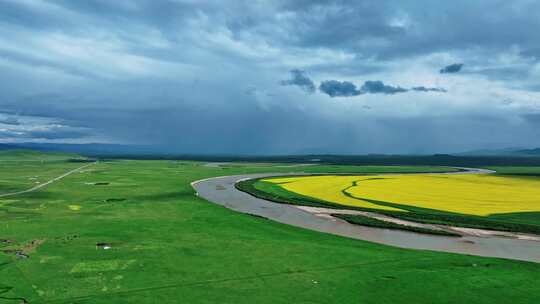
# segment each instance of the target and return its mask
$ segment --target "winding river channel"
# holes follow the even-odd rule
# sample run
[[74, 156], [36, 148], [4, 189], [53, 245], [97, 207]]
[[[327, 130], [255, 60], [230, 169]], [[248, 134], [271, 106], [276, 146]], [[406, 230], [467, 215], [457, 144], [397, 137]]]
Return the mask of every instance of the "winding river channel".
[[[451, 237], [416, 233], [407, 231], [376, 228], [354, 225], [326, 214], [317, 213], [308, 208], [298, 206], [276, 203], [254, 197], [235, 188], [235, 184], [242, 180], [255, 178], [275, 176], [296, 175], [279, 173], [280, 174], [256, 174], [229, 176], [212, 178], [196, 181], [192, 183], [197, 195], [211, 202], [236, 211], [266, 218], [282, 223], [321, 232], [403, 248], [428, 250], [521, 260], [540, 263], [540, 238], [533, 239], [509, 237], [505, 235], [490, 234], [486, 235], [470, 233], [461, 237]], [[476, 169], [468, 169], [457, 174], [477, 173], [492, 173]]]

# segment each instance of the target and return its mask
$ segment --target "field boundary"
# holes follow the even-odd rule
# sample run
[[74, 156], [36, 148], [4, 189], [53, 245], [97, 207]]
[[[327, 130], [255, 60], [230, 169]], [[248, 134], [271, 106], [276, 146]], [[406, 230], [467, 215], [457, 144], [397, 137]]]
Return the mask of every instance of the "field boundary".
[[[393, 229], [399, 229], [396, 224], [401, 225], [401, 230], [407, 230], [418, 232], [417, 228], [424, 229], [423, 233], [430, 233], [437, 234], [444, 232], [454, 235], [488, 237], [494, 236], [528, 240], [540, 241], [540, 227], [527, 224], [506, 222], [489, 218], [483, 218], [478, 216], [457, 214], [435, 210], [426, 209], [426, 212], [417, 212], [409, 210], [409, 206], [354, 197], [348, 193], [344, 194], [355, 199], [365, 200], [374, 204], [393, 207], [404, 210], [400, 211], [383, 210], [366, 207], [340, 205], [335, 203], [299, 194], [281, 189], [286, 194], [269, 192], [255, 188], [254, 183], [265, 178], [275, 178], [273, 177], [247, 178], [237, 181], [235, 188], [254, 197], [276, 203], [291, 205], [322, 216], [347, 215], [347, 221], [361, 225], [361, 219], [351, 220], [353, 216], [367, 217], [381, 222], [378, 224], [389, 223], [386, 228]], [[496, 172], [491, 170], [464, 168], [468, 170], [461, 174], [470, 174], [472, 172], [479, 174], [491, 174]], [[387, 174], [369, 174], [374, 176]], [[443, 173], [445, 174], [460, 174], [456, 173]]]
[[[282, 202], [276, 202], [255, 196], [239, 190], [235, 186], [239, 181], [278, 176], [286, 176], [287, 174], [266, 173], [268, 174], [250, 174], [214, 177], [192, 182], [196, 195], [210, 202], [238, 212], [309, 230], [337, 235], [344, 237], [366, 241], [403, 248], [441, 251], [473, 255], [495, 257], [536, 262], [540, 262], [537, 252], [540, 248], [540, 236], [532, 235], [533, 239], [524, 234], [515, 234], [509, 235], [505, 233], [500, 234], [494, 231], [488, 231], [489, 235], [476, 234], [477, 230], [455, 227], [461, 231], [453, 231], [453, 233], [460, 233], [462, 237], [455, 237], [440, 235], [420, 233], [402, 230], [371, 227], [353, 224], [332, 215], [340, 212], [340, 209], [330, 209], [326, 212], [309, 212], [317, 210], [304, 210], [298, 204], [293, 205]], [[351, 210], [344, 210], [344, 212], [351, 212]], [[521, 237], [513, 237], [517, 235]]]
[[0, 193], [0, 198], [8, 197], [23, 194], [32, 192], [40, 189], [44, 187], [62, 179], [68, 176], [81, 170], [97, 163], [98, 162], [93, 162], [88, 164], [87, 164], [77, 168], [71, 170], [66, 172], [61, 175], [49, 180], [45, 182], [28, 189], [9, 193], [1, 194]]

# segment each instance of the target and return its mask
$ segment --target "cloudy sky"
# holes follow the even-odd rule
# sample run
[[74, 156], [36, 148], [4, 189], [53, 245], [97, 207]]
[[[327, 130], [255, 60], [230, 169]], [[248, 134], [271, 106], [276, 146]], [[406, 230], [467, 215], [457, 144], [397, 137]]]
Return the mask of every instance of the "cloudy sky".
[[540, 146], [540, 34], [540, 1], [405, 1], [295, 1], [114, 0], [55, 1], [33, 0], [0, 0], [0, 141], [5, 142], [119, 143], [156, 146], [165, 151], [184, 153], [239, 153], [246, 154], [329, 153], [446, 153], [473, 149]]

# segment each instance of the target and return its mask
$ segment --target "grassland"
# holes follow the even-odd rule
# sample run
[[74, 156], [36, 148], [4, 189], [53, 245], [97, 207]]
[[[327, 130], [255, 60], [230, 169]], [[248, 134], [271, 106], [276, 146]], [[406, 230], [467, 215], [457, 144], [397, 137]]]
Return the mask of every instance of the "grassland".
[[[515, 303], [529, 303], [540, 295], [540, 264], [431, 252], [400, 249], [313, 232], [234, 212], [207, 202], [197, 197], [190, 185], [192, 181], [214, 176], [262, 172], [287, 172], [306, 168], [254, 167], [210, 168], [200, 163], [184, 161], [122, 161], [97, 163], [81, 173], [76, 173], [37, 191], [2, 200], [4, 212], [0, 214], [0, 240], [10, 240], [0, 243], [0, 303], [19, 303], [23, 297], [30, 303], [352, 303], [504, 303], [511, 299]], [[11, 178], [33, 176], [59, 169], [58, 161], [30, 162], [20, 171], [11, 172]], [[12, 169], [7, 162], [0, 162], [1, 172]], [[20, 250], [30, 258], [17, 257], [13, 250]], [[104, 242], [112, 247], [107, 250], [95, 245]], [[10, 182], [10, 175], [5, 173], [2, 184]], [[64, 162], [65, 169], [72, 168], [73, 163]]]
[[9, 161], [18, 162], [22, 161], [27, 162], [33, 161], [37, 162], [68, 161], [74, 159], [84, 159], [86, 158], [75, 154], [69, 153], [52, 152], [48, 153], [44, 153], [36, 151], [30, 150], [0, 150], [0, 161], [3, 162]]
[[450, 167], [432, 166], [365, 166], [343, 165], [315, 165], [313, 166], [307, 166], [301, 169], [304, 172], [314, 174], [333, 173], [340, 174], [358, 174], [381, 173], [393, 173], [397, 172], [402, 173], [416, 173], [420, 172], [425, 173], [434, 172], [432, 173], [443, 172], [455, 172], [460, 170], [458, 169]]
[[502, 175], [523, 176], [540, 176], [540, 167], [538, 166], [499, 166], [495, 167], [486, 167], [489, 169], [496, 171], [498, 175]]
[[448, 236], [460, 237], [461, 235], [454, 233], [426, 228], [411, 226], [403, 225], [386, 221], [384, 221], [369, 217], [360, 215], [337, 214], [333, 214], [334, 217], [342, 219], [350, 223], [364, 226], [380, 228], [400, 230], [410, 231], [418, 233], [437, 235]]
[[274, 164], [270, 163], [208, 163], [204, 165], [225, 170], [251, 168], [251, 169], [258, 168], [264, 169], [264, 172], [304, 172], [310, 174], [324, 174], [328, 173], [349, 175], [354, 174], [385, 173], [419, 173], [417, 172], [428, 173], [455, 172], [460, 170], [452, 167], [438, 166], [366, 166], [344, 165], [314, 164], [296, 164], [278, 163]]
[[[58, 176], [67, 171], [82, 165], [74, 160], [84, 159], [76, 155], [57, 153], [42, 153], [33, 151], [19, 150], [17, 151], [0, 151], [0, 195], [27, 189], [45, 182]], [[0, 203], [0, 213], [2, 209], [2, 205]]]

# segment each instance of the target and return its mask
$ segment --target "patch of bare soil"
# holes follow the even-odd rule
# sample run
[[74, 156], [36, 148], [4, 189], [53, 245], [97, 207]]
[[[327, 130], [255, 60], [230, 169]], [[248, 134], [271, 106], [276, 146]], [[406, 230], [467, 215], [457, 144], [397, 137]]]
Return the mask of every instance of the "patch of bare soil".
[[14, 246], [11, 248], [3, 249], [2, 252], [6, 254], [13, 254], [18, 257], [21, 258], [25, 259], [30, 257], [30, 253], [34, 252], [37, 247], [38, 247], [46, 241], [42, 239], [35, 239], [23, 244], [18, 246]]

